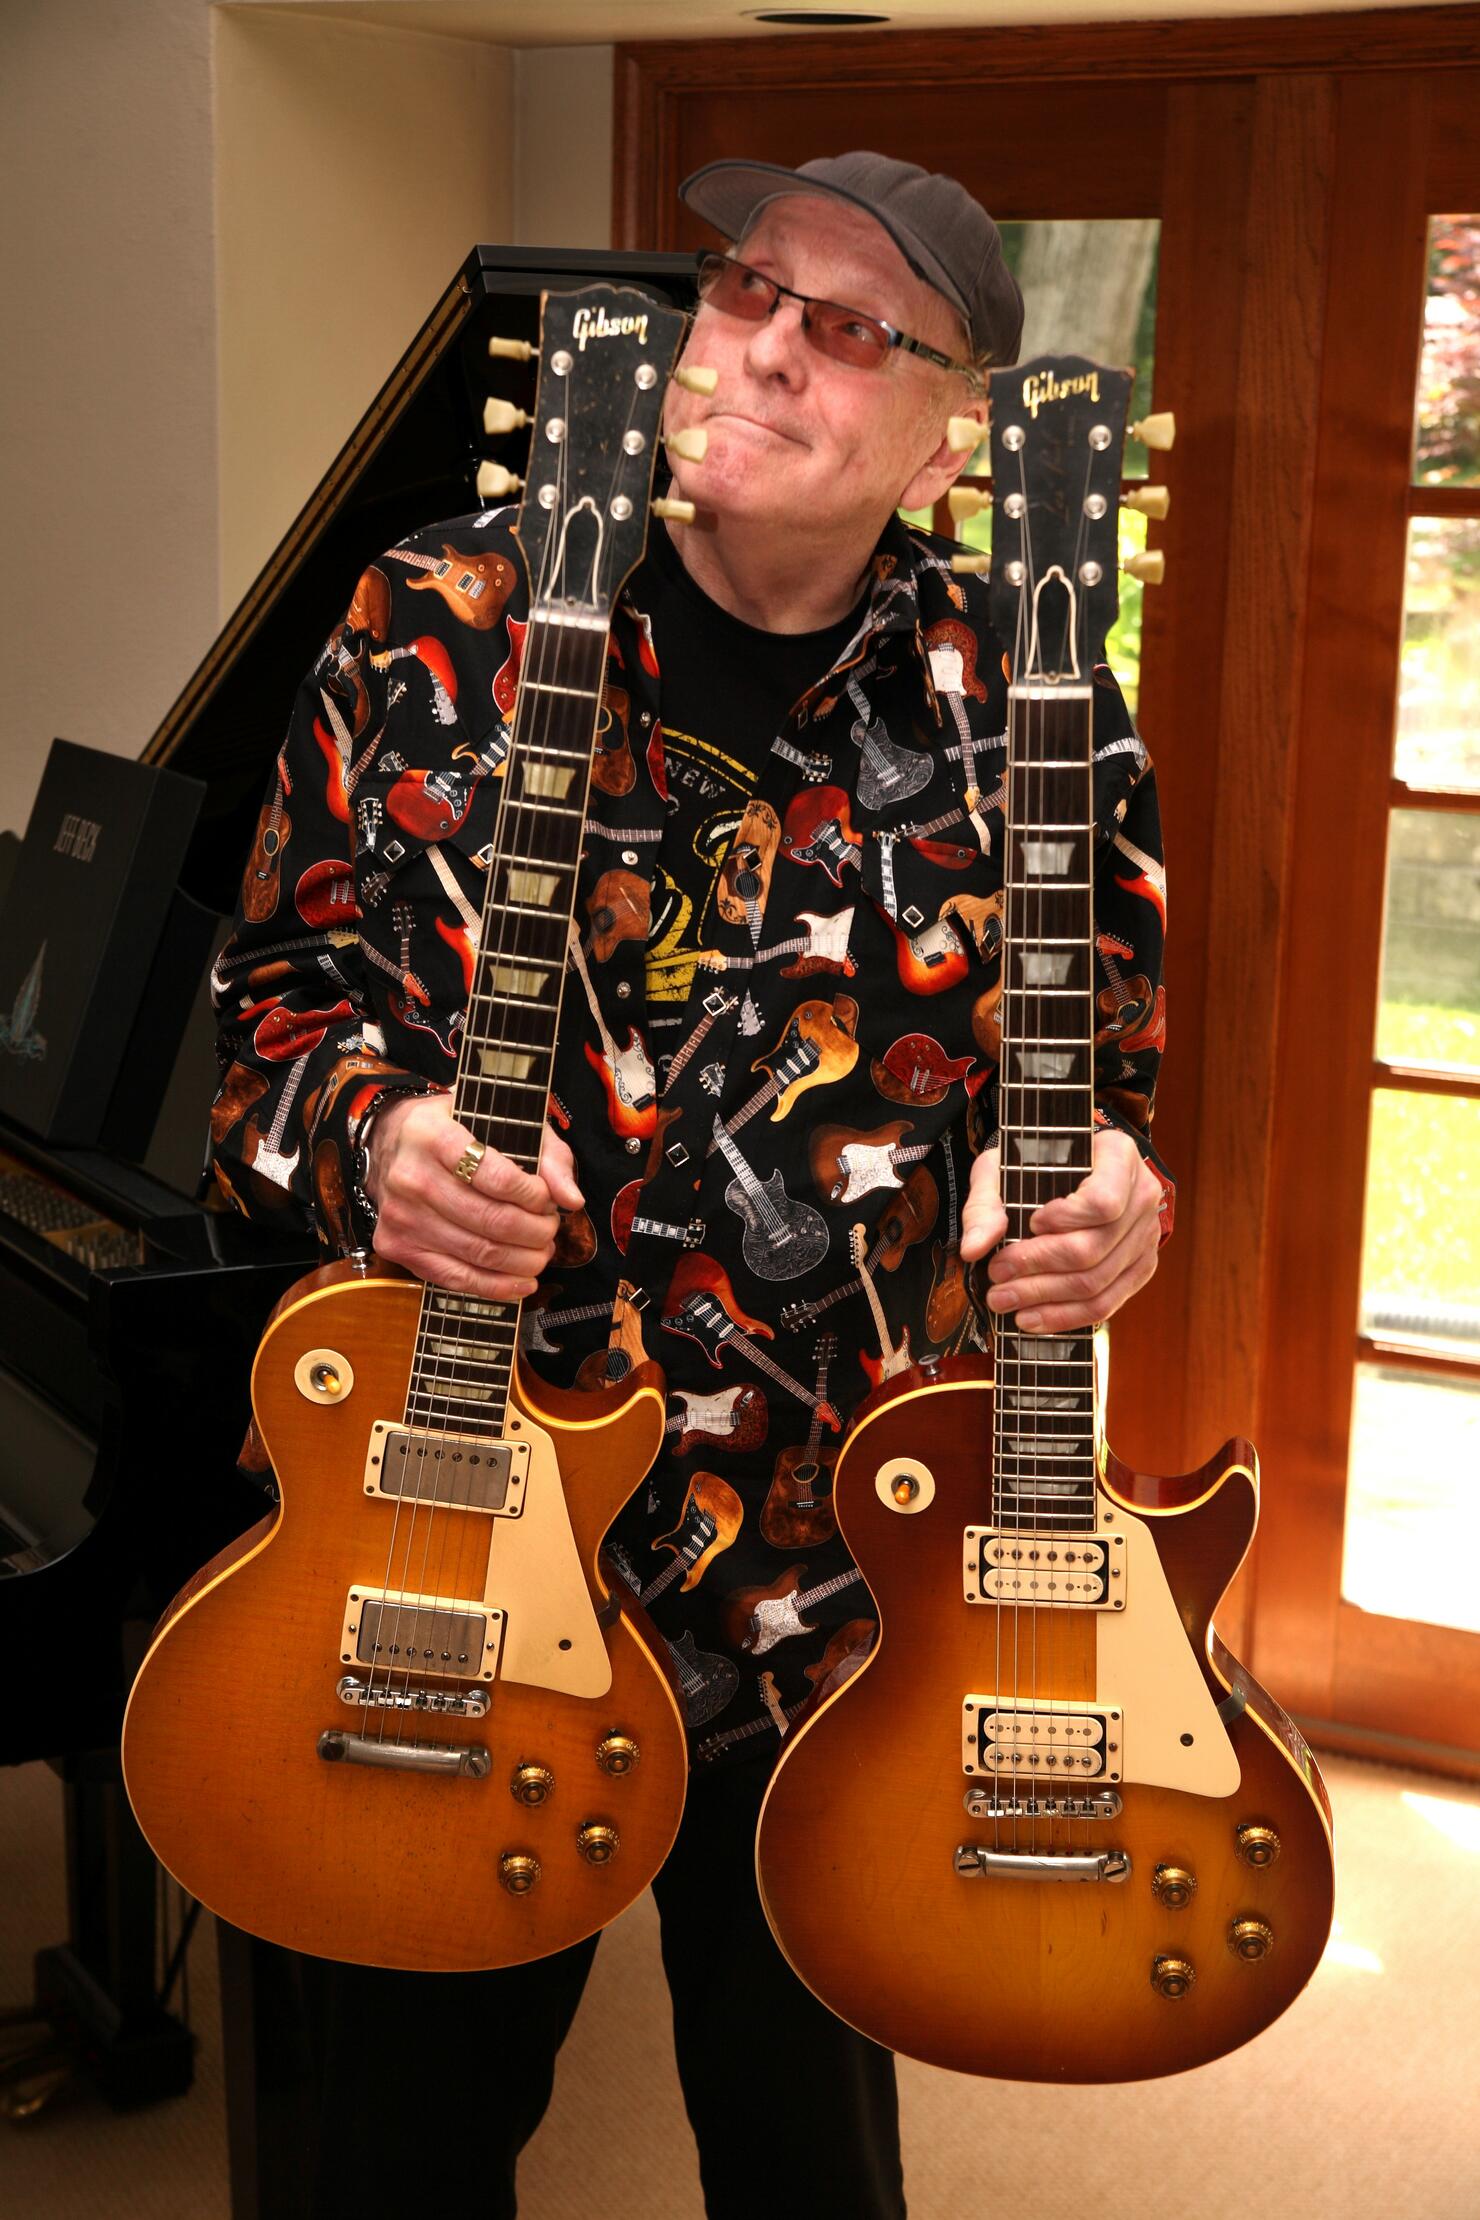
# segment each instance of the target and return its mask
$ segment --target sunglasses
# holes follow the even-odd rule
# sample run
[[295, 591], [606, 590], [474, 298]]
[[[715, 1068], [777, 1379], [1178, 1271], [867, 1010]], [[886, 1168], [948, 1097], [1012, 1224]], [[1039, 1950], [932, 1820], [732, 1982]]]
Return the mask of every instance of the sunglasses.
[[804, 295], [721, 253], [709, 252], [701, 257], [696, 274], [699, 301], [737, 319], [757, 324], [767, 321], [783, 296], [800, 302], [802, 330], [811, 345], [828, 358], [859, 369], [879, 369], [895, 349], [910, 354], [977, 381], [974, 366], [958, 361], [899, 330], [882, 319], [837, 303]]

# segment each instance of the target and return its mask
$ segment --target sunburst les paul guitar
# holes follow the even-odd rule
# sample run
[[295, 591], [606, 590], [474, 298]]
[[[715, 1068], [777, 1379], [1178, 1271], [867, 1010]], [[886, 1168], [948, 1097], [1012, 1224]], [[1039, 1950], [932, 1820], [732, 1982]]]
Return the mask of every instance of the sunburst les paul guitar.
[[[1196, 1473], [1152, 1479], [1116, 1459], [1102, 1435], [1103, 1334], [1026, 1334], [998, 1324], [994, 1358], [958, 1357], [884, 1378], [859, 1408], [836, 1465], [833, 1498], [840, 1533], [880, 1609], [880, 1640], [865, 1665], [789, 1733], [758, 1827], [757, 1868], [766, 1913], [792, 1966], [833, 2011], [883, 2044], [959, 2072], [1050, 2082], [1130, 2081], [1197, 2066], [1254, 2037], [1294, 2000], [1320, 1959], [1333, 1909], [1329, 1805], [1311, 1753], [1291, 1720], [1217, 1636], [1212, 1617], [1250, 1543], [1258, 1505], [1254, 1450], [1236, 1438]], [[1093, 1128], [1092, 656], [1115, 617], [1116, 513], [1129, 376], [1071, 358], [994, 374], [992, 618], [1000, 637], [1017, 643], [1010, 695], [1001, 1087], [1002, 1179], [1010, 1238], [1021, 1238], [1039, 1204], [1074, 1187], [1090, 1168]]]
[[[603, 1395], [544, 1387], [519, 1359], [519, 1307], [456, 1296], [383, 1267], [341, 1262], [301, 1280], [278, 1307], [255, 1360], [252, 1403], [281, 1488], [281, 1508], [200, 1572], [166, 1614], [132, 1691], [122, 1743], [128, 1792], [151, 1847], [191, 1894], [244, 1930], [315, 1954], [405, 1968], [456, 1970], [507, 1965], [554, 1952], [606, 1924], [644, 1889], [674, 1840], [686, 1781], [683, 1720], [666, 1651], [623, 1582], [606, 1576], [602, 1537], [661, 1446], [665, 1411], [660, 1367], [640, 1360]], [[544, 302], [543, 361], [519, 535], [532, 586], [517, 713], [493, 843], [453, 1102], [461, 1125], [531, 1171], [538, 1162], [567, 953], [611, 605], [642, 550], [664, 391], [683, 319], [636, 292], [596, 288]]]

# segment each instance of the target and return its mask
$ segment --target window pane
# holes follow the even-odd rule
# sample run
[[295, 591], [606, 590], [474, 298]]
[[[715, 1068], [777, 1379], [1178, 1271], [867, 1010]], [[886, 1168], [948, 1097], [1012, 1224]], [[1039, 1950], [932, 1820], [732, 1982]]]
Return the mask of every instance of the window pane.
[[[1150, 218], [1016, 222], [1001, 225], [1004, 258], [1024, 291], [1025, 319], [1020, 356], [1077, 354], [1102, 364], [1135, 364], [1136, 374], [1127, 417], [1133, 424], [1151, 411], [1160, 221]], [[1143, 586], [1123, 575], [1119, 583], [1120, 615], [1107, 641], [1108, 659], [1134, 716], [1138, 699]], [[1134, 511], [1123, 511], [1118, 538], [1123, 556], [1146, 548], [1147, 520]], [[958, 526], [956, 535], [968, 546], [990, 548], [990, 515], [985, 513]], [[1139, 441], [1127, 440], [1122, 471], [1127, 479], [1146, 478], [1149, 452]], [[968, 463], [968, 475], [988, 476], [991, 454], [985, 441]], [[929, 513], [903, 512], [928, 527]]]
[[1342, 1593], [1368, 1612], [1480, 1632], [1480, 1585], [1473, 1572], [1480, 1555], [1480, 1385], [1446, 1383], [1385, 1367], [1361, 1366], [1357, 1371], [1347, 1503]]
[[1364, 1331], [1413, 1333], [1480, 1357], [1480, 1101], [1379, 1089], [1373, 1095], [1365, 1217], [1361, 1307]]
[[[1004, 258], [1023, 289], [1025, 313], [1021, 360], [1044, 354], [1076, 354], [1100, 363], [1136, 367], [1128, 421], [1135, 422], [1150, 411], [1155, 329], [1159, 220], [1148, 218], [1035, 221], [1002, 225]], [[1147, 450], [1135, 440], [1126, 446], [1124, 475], [1143, 478], [1147, 473]]]
[[1480, 216], [1436, 216], [1430, 221], [1428, 283], [1416, 411], [1414, 477], [1418, 485], [1480, 484]]
[[1480, 1069], [1480, 817], [1420, 810], [1398, 810], [1391, 813], [1381, 1000], [1378, 1017], [1377, 1055], [1385, 1060]]
[[1480, 788], [1480, 520], [1416, 518], [1410, 523], [1395, 763], [1396, 775], [1414, 785]]

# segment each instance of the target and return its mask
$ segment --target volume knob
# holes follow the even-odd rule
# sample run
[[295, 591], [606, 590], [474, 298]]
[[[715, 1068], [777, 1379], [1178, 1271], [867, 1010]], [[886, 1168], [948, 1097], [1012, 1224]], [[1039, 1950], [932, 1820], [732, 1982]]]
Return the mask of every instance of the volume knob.
[[1151, 1883], [1152, 1893], [1166, 1908], [1179, 1910], [1187, 1907], [1196, 1891], [1197, 1883], [1193, 1872], [1174, 1865], [1160, 1864], [1155, 1868]]
[[591, 1865], [604, 1865], [612, 1860], [619, 1848], [619, 1837], [617, 1829], [609, 1823], [587, 1820], [577, 1831], [577, 1845], [580, 1855]]
[[529, 1892], [540, 1878], [541, 1867], [539, 1860], [530, 1854], [505, 1851], [500, 1858], [499, 1877], [504, 1888], [512, 1894], [521, 1895]]
[[1281, 1845], [1279, 1836], [1273, 1828], [1263, 1823], [1242, 1823], [1236, 1830], [1236, 1847], [1241, 1858], [1252, 1867], [1263, 1868], [1273, 1864], [1280, 1854]]
[[1178, 1957], [1159, 1955], [1154, 1959], [1151, 1974], [1152, 1986], [1161, 1997], [1174, 2000], [1182, 1998], [1191, 1990], [1195, 1981], [1195, 1971], [1191, 1962]]
[[551, 1795], [554, 1785], [554, 1774], [548, 1767], [526, 1760], [515, 1769], [510, 1782], [511, 1792], [517, 1802], [530, 1807], [542, 1805]]
[[1230, 1949], [1235, 1955], [1248, 1962], [1256, 1962], [1268, 1956], [1273, 1949], [1274, 1937], [1272, 1928], [1264, 1921], [1251, 1917], [1235, 1920], [1230, 1926], [1228, 1939]]
[[632, 1736], [613, 1731], [602, 1738], [596, 1749], [596, 1761], [600, 1769], [612, 1776], [624, 1775], [632, 1770], [639, 1758], [639, 1747]]

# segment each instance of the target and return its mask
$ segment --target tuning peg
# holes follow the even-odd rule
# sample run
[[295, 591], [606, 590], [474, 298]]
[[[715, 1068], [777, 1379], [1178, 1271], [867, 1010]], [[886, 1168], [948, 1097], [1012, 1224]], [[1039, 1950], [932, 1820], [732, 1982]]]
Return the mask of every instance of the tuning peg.
[[1126, 557], [1120, 566], [1126, 574], [1147, 585], [1163, 583], [1165, 573], [1165, 554], [1159, 550], [1149, 550]]
[[1129, 436], [1140, 441], [1151, 450], [1169, 451], [1174, 444], [1175, 430], [1175, 419], [1171, 411], [1151, 415], [1130, 426]]
[[671, 453], [686, 461], [696, 462], [704, 458], [707, 448], [708, 433], [700, 426], [677, 431], [671, 434], [665, 434], [665, 444]]
[[535, 357], [537, 350], [530, 341], [493, 337], [488, 342], [488, 352], [491, 357], [527, 362]]
[[976, 418], [967, 416], [953, 416], [948, 421], [946, 438], [951, 453], [969, 453], [979, 445], [985, 435], [985, 428]]
[[525, 412], [508, 401], [490, 398], [484, 405], [483, 428], [486, 434], [494, 435], [508, 433], [529, 424], [530, 418]]
[[521, 489], [524, 481], [496, 462], [486, 461], [479, 465], [476, 477], [476, 489], [481, 498], [503, 498]]
[[976, 516], [991, 507], [991, 495], [972, 488], [958, 486], [950, 489], [947, 498], [949, 512], [954, 520], [961, 522]]
[[669, 497], [653, 499], [651, 506], [651, 514], [671, 523], [692, 524], [696, 517], [696, 505], [690, 501]]
[[987, 574], [990, 570], [990, 556], [986, 551], [954, 555], [950, 559], [950, 567], [953, 572], [964, 574]]
[[1170, 510], [1170, 489], [1163, 485], [1148, 485], [1136, 488], [1122, 498], [1122, 506], [1154, 519], [1164, 519]]
[[672, 373], [672, 381], [687, 391], [706, 396], [713, 394], [717, 387], [718, 373], [715, 369], [696, 366], [681, 366]]

